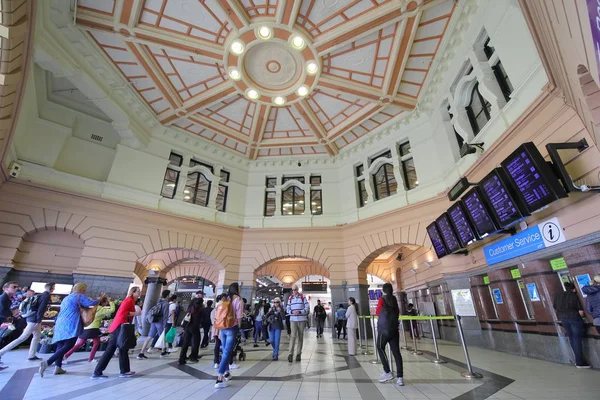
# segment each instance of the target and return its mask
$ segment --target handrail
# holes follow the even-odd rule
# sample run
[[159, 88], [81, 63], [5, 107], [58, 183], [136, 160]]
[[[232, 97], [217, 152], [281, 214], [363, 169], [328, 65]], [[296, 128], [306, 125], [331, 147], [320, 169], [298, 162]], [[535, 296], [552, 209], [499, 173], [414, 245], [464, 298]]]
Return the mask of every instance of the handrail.
[[[399, 318], [398, 319], [403, 321], [406, 320], [429, 321], [430, 320], [454, 320], [457, 318], [454, 316], [403, 316], [399, 316]], [[371, 315], [367, 316], [358, 316], [359, 320], [361, 318], [368, 319], [375, 318], [378, 316], [374, 315]]]

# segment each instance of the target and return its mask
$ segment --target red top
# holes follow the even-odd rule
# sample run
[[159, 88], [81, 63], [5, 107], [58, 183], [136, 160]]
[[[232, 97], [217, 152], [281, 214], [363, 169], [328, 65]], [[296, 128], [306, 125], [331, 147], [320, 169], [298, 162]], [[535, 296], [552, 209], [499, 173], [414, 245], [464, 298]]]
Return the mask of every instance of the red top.
[[127, 297], [121, 304], [117, 311], [116, 315], [114, 319], [109, 328], [108, 332], [111, 333], [115, 331], [117, 327], [124, 323], [128, 322], [129, 314], [135, 312], [135, 302], [133, 297]]
[[380, 314], [381, 309], [383, 306], [383, 297], [379, 298], [376, 310], [376, 315], [379, 316]]

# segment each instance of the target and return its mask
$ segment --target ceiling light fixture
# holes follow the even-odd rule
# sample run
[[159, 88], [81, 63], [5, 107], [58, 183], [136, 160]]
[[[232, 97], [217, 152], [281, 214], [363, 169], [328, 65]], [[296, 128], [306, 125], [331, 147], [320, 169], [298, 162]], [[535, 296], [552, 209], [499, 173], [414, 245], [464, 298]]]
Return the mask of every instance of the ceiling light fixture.
[[308, 93], [308, 87], [305, 85], [301, 85], [296, 91], [297, 95], [301, 97], [306, 96]]
[[188, 194], [191, 192], [187, 189], [185, 189], [184, 192], [184, 194]]
[[291, 215], [292, 213], [293, 212], [288, 212], [288, 215]]
[[244, 45], [241, 41], [237, 40], [236, 40], [231, 44], [230, 48], [233, 53], [237, 55], [239, 55], [243, 53], [244, 51]]
[[258, 32], [258, 36], [262, 39], [267, 40], [265, 39], [270, 39], [272, 35], [272, 32], [270, 28], [266, 26], [262, 26], [264, 27], [259, 28]]
[[184, 200], [188, 200], [192, 198], [189, 196], [184, 196]]
[[307, 72], [309, 75], [313, 75], [317, 73], [318, 71], [318, 64], [314, 61], [309, 61], [306, 66]]
[[280, 106], [284, 104], [285, 102], [285, 98], [280, 96], [278, 96], [274, 98], [273, 101], [274, 104]]
[[253, 100], [255, 100], [259, 98], [260, 96], [256, 89], [248, 89], [246, 93], [249, 98]]
[[165, 186], [172, 188], [173, 188], [177, 185], [174, 183], [170, 183]]
[[236, 81], [241, 79], [241, 74], [239, 70], [234, 68], [229, 71], [229, 75], [231, 79], [236, 80]]
[[303, 38], [297, 35], [292, 38], [291, 43], [293, 47], [299, 50], [303, 49], [305, 42]]

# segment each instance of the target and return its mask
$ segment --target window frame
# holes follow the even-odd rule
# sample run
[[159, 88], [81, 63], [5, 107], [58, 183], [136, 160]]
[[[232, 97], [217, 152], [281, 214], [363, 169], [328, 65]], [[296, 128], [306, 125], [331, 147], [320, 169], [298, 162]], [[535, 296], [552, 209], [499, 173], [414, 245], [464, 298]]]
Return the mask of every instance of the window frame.
[[[180, 175], [180, 171], [174, 169], [169, 167], [167, 167], [163, 178], [163, 183], [161, 189], [160, 195], [165, 198], [172, 199], [174, 199], [177, 192], [177, 190], [179, 183]], [[172, 196], [170, 197], [164, 194], [163, 190], [164, 191], [165, 182], [174, 183], [175, 186], [173, 188]], [[169, 173], [169, 171], [175, 172], [176, 176], [176, 177], [174, 181], [166, 178]]]
[[[269, 191], [265, 191], [264, 211], [263, 213], [264, 217], [271, 217], [275, 215], [276, 209], [276, 204], [277, 196], [276, 191], [272, 190], [267, 190]], [[271, 215], [268, 215], [267, 212], [268, 198], [271, 193], [273, 196], [273, 211]]]
[[[306, 212], [305, 195], [306, 194], [304, 189], [296, 185], [291, 185], [285, 189], [281, 191], [281, 214], [283, 215], [302, 215]], [[292, 190], [291, 210], [291, 214], [287, 211], [284, 211], [284, 195], [290, 190]], [[303, 205], [302, 213], [296, 213], [296, 202], [300, 202], [301, 200]], [[300, 191], [304, 192], [299, 199], [296, 200], [296, 189], [300, 190]]]
[[369, 167], [377, 160], [381, 158], [386, 158], [391, 160], [392, 158], [392, 154], [391, 149], [389, 149], [384, 151], [372, 157], [369, 157], [368, 161], [368, 165]]
[[[184, 199], [184, 201], [191, 204], [198, 205], [204, 207], [208, 207], [210, 203], [210, 195], [212, 186], [212, 182], [202, 172], [198, 171], [196, 172], [192, 172], [188, 174], [186, 181], [185, 188], [193, 186], [187, 185], [187, 181], [190, 175], [197, 174], [196, 181], [190, 201]], [[198, 194], [199, 189], [200, 175], [204, 178], [208, 184], [206, 199], [205, 204], [199, 204], [196, 202]]]
[[[219, 184], [217, 188], [217, 194], [215, 206], [217, 211], [222, 212], [226, 212], [227, 203], [228, 197], [228, 192], [229, 186], [223, 184]], [[219, 199], [220, 195], [223, 199], [222, 205], [222, 209], [219, 209]], [[224, 193], [222, 196], [220, 192], [219, 192], [222, 187], [224, 189]]]
[[[396, 185], [396, 189], [393, 193], [390, 188], [390, 181], [389, 174], [387, 169], [389, 168], [392, 176], [395, 178], [393, 168], [393, 163], [382, 163], [376, 171], [372, 173], [372, 177], [374, 193], [375, 200], [383, 199], [391, 196], [397, 193], [397, 188], [398, 184], [397, 180], [395, 183]], [[382, 193], [379, 192], [379, 182], [377, 178], [377, 174], [384, 168], [383, 175], [385, 179], [385, 188], [388, 195], [381, 197]]]
[[[408, 143], [410, 145], [410, 141], [406, 140], [398, 144], [398, 151], [401, 156], [400, 159], [400, 168], [402, 173], [404, 189], [407, 191], [412, 190], [418, 187], [419, 185], [418, 175], [414, 163], [414, 158], [412, 152], [412, 146], [410, 147], [410, 151], [402, 156], [402, 147]], [[410, 183], [408, 174], [409, 172], [406, 166], [408, 162], [412, 162], [413, 168], [415, 175], [415, 180], [414, 185]]]
[[[310, 205], [311, 215], [322, 215], [323, 213], [323, 200], [322, 189], [311, 189], [310, 192]], [[317, 208], [313, 208], [313, 194], [317, 192], [320, 193], [319, 198], [319, 204], [314, 205]]]
[[[474, 136], [480, 133], [487, 124], [491, 119], [491, 104], [483, 97], [478, 89], [479, 85], [479, 82], [476, 82], [471, 91], [471, 99], [468, 106], [467, 105], [466, 110], [471, 127], [473, 131]], [[475, 115], [473, 108], [473, 103], [475, 94], [482, 107], [480, 111]], [[487, 120], [480, 128], [476, 119], [483, 113]]]
[[494, 74], [497, 82], [501, 90], [503, 95], [506, 102], [509, 102], [511, 98], [510, 95], [514, 92], [514, 88], [506, 71], [501, 61], [499, 60], [491, 67]]
[[365, 179], [361, 179], [357, 181], [358, 188], [359, 202], [359, 208], [365, 207], [368, 202], [368, 198], [364, 198], [363, 197], [363, 192], [368, 197], [368, 193], [366, 189], [366, 181]]

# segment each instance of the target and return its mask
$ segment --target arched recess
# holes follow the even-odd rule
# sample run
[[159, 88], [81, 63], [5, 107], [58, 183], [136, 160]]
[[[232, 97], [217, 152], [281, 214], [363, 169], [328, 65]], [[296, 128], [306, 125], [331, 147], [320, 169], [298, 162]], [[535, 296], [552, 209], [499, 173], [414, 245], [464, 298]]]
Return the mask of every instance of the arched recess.
[[587, 106], [587, 110], [583, 110], [588, 112], [591, 120], [595, 124], [600, 124], [600, 108], [598, 104], [600, 100], [600, 89], [594, 80], [587, 68], [583, 65], [579, 65], [577, 69], [577, 73], [581, 89], [584, 104]]
[[166, 273], [166, 279], [168, 283], [170, 283], [178, 278], [186, 276], [201, 277], [213, 283], [217, 284], [219, 279], [220, 272], [218, 268], [212, 264], [192, 260], [180, 263], [177, 264]]
[[85, 245], [84, 241], [78, 236], [71, 231], [52, 229], [38, 231], [34, 230], [29, 232], [23, 236], [17, 248], [13, 261], [13, 266], [16, 271], [23, 271], [54, 274], [71, 275], [77, 270], [81, 260]]
[[254, 281], [261, 276], [272, 276], [276, 278], [286, 286], [289, 286], [305, 276], [312, 275], [324, 276], [325, 278], [330, 279], [330, 271], [321, 264], [311, 259], [294, 257], [281, 257], [272, 260], [264, 264], [254, 271]]

